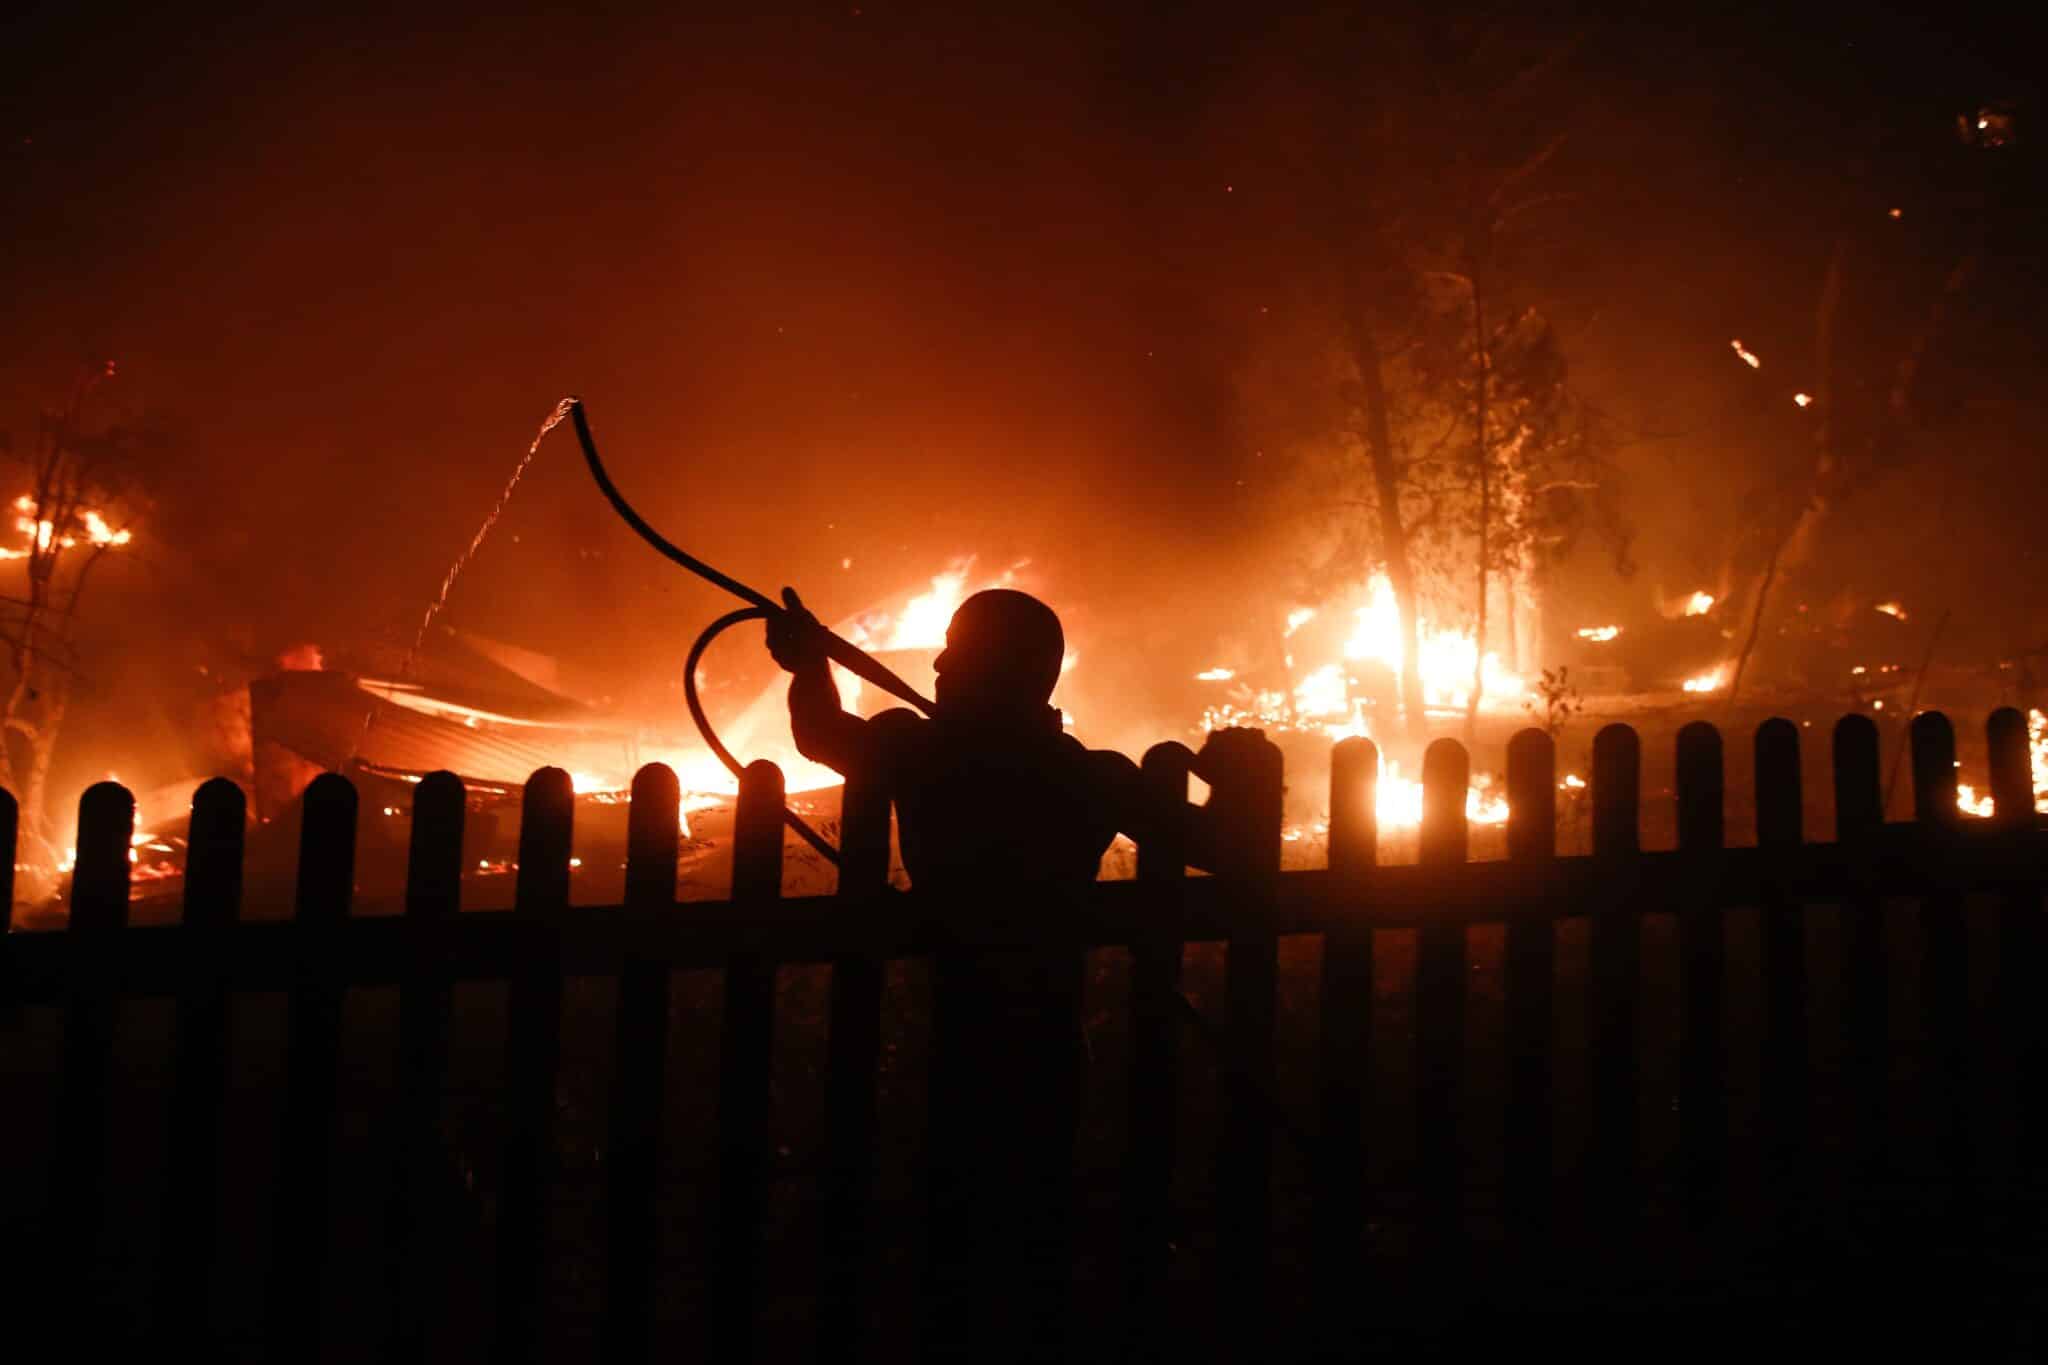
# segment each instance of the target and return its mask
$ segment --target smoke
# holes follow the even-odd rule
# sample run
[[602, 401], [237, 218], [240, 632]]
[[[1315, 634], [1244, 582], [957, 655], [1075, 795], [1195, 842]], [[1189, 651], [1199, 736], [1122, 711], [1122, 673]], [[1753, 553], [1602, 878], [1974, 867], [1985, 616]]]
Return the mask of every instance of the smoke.
[[[8, 50], [36, 54], [4, 94], [10, 365], [0, 372], [0, 429], [24, 432], [80, 350], [117, 356], [138, 401], [183, 437], [156, 526], [138, 529], [138, 569], [108, 599], [107, 652], [76, 724], [124, 734], [122, 700], [168, 676], [214, 679], [314, 639], [334, 663], [411, 634], [549, 402], [571, 390], [590, 401], [620, 486], [667, 535], [749, 583], [798, 586], [828, 620], [913, 589], [957, 556], [1032, 561], [1082, 653], [1075, 710], [1102, 694], [1154, 728], [1180, 712], [1176, 688], [1278, 591], [1273, 568], [1291, 549], [1258, 510], [1260, 457], [1237, 423], [1231, 384], [1249, 330], [1299, 282], [1273, 247], [1314, 207], [1274, 189], [1295, 154], [1288, 86], [1351, 61], [1343, 44], [1313, 50], [1289, 15], [1194, 11], [1166, 25], [1136, 7], [1089, 16], [909, 7], [688, 15], [490, 15], [429, 31], [408, 15], [247, 15], [194, 35], [184, 14], [146, 14], [116, 31], [58, 12], [16, 18]], [[1746, 492], [1803, 449], [1750, 410], [1726, 341], [1739, 335], [1772, 365], [1810, 354], [1810, 288], [1837, 218], [1857, 202], [1812, 111], [1836, 106], [1864, 68], [1802, 64], [1831, 45], [1786, 36], [1764, 73], [1700, 62], [1694, 38], [1631, 21], [1587, 30], [1567, 145], [1552, 170], [1579, 203], [1539, 271], [1574, 374], [1623, 427], [1645, 574], [1625, 584], [1599, 561], [1568, 564], [1557, 579], [1585, 621], [1618, 620], [1713, 580], [1729, 557]], [[681, 719], [674, 674], [687, 639], [725, 603], [656, 559], [613, 521], [566, 446], [544, 446], [446, 600], [447, 622], [557, 657], [577, 694]], [[1931, 233], [1941, 204], [1892, 176], [1872, 214], [1888, 227]], [[713, 664], [750, 683], [769, 675], [737, 636]], [[175, 733], [184, 702], [161, 701], [148, 733]]]

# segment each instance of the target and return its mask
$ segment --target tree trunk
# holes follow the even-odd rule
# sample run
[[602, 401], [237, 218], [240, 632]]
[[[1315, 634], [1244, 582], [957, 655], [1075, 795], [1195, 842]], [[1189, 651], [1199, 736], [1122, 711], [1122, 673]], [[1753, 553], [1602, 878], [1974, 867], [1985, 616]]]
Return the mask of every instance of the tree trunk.
[[48, 777], [57, 737], [69, 702], [64, 690], [59, 687], [46, 690], [20, 806], [25, 833], [40, 843], [53, 865], [59, 864], [61, 851], [53, 841], [57, 824], [48, 807]]
[[1423, 696], [1420, 674], [1416, 584], [1408, 552], [1407, 534], [1399, 510], [1399, 475], [1391, 431], [1389, 404], [1376, 338], [1368, 322], [1354, 311], [1351, 323], [1354, 356], [1361, 383], [1364, 414], [1364, 440], [1372, 472], [1380, 521], [1382, 552], [1399, 617], [1402, 642], [1401, 696], [1406, 732], [1418, 742], [1426, 736]]
[[1476, 743], [1476, 718], [1483, 692], [1488, 616], [1489, 558], [1489, 532], [1492, 513], [1489, 448], [1487, 434], [1488, 412], [1489, 366], [1479, 262], [1474, 260], [1468, 274], [1473, 310], [1477, 376], [1475, 412], [1475, 454], [1479, 488], [1477, 599], [1474, 670], [1466, 720], [1466, 743], [1469, 749]]

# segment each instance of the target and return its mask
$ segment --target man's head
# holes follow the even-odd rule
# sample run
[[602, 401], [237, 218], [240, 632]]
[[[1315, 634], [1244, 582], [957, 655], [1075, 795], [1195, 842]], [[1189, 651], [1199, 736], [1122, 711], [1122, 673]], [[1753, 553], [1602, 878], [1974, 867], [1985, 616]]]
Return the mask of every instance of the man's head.
[[964, 713], [999, 714], [1025, 711], [1046, 705], [1058, 680], [1065, 651], [1063, 632], [1056, 614], [1037, 598], [1011, 589], [989, 589], [970, 596], [955, 612], [947, 629], [946, 647], [936, 659], [936, 699], [942, 709]]

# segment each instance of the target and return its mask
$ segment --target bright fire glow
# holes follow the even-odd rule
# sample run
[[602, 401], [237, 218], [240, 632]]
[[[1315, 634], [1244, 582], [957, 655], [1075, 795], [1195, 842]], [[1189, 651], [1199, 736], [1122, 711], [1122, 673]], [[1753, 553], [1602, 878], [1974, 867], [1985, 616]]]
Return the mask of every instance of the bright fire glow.
[[[2028, 724], [2030, 771], [2036, 813], [2048, 815], [2048, 716], [2037, 708], [2029, 711]], [[1987, 818], [1995, 814], [1995, 801], [1988, 792], [1980, 796], [1971, 784], [1957, 783], [1957, 806], [1960, 811], [1973, 817]]]
[[1733, 339], [1730, 344], [1735, 353], [1752, 369], [1760, 368], [1760, 360], [1758, 356], [1744, 347], [1740, 339]]
[[1720, 665], [1707, 672], [1685, 680], [1682, 684], [1682, 690], [1689, 693], [1710, 693], [1718, 690], [1726, 683], [1727, 665]]
[[1291, 610], [1288, 614], [1283, 636], [1290, 637], [1302, 626], [1314, 618], [1317, 614], [1314, 608], [1303, 607]]
[[1704, 615], [1712, 609], [1717, 599], [1714, 595], [1702, 590], [1696, 590], [1687, 600], [1682, 613], [1687, 616], [1697, 616]]
[[1793, 400], [1799, 407], [1804, 408], [1810, 406], [1814, 400], [1812, 396], [1804, 392], [1798, 392], [1793, 395]]
[[[960, 604], [974, 592], [1014, 585], [1017, 565], [972, 589], [968, 587], [977, 556], [969, 555], [958, 558], [931, 579], [927, 590], [912, 597], [899, 613], [872, 612], [841, 623], [835, 632], [868, 652], [916, 650], [937, 651], [944, 648], [947, 627]], [[860, 680], [835, 664], [830, 669], [844, 709], [856, 710], [863, 686]], [[1077, 661], [1078, 655], [1069, 654], [1061, 661], [1063, 674]], [[797, 765], [806, 762], [791, 754]]]
[[[1426, 619], [1418, 621], [1419, 674], [1426, 705], [1461, 708], [1469, 704], [1475, 663], [1480, 663], [1475, 636], [1455, 629], [1440, 629]], [[1343, 648], [1346, 660], [1379, 662], [1399, 676], [1405, 657], [1398, 607], [1388, 578], [1376, 572], [1368, 584], [1368, 605], [1357, 609], [1355, 629]], [[1524, 692], [1523, 680], [1500, 663], [1498, 656], [1489, 650], [1482, 664], [1482, 697], [1515, 698]]]
[[[1425, 803], [1423, 784], [1402, 774], [1399, 762], [1383, 762], [1377, 785], [1374, 804], [1378, 825], [1383, 830], [1420, 828]], [[1507, 821], [1509, 812], [1506, 797], [1490, 790], [1491, 781], [1481, 774], [1467, 789], [1465, 811], [1469, 823], [1483, 825], [1501, 824]]]
[[86, 509], [76, 513], [76, 530], [60, 531], [53, 519], [39, 516], [36, 501], [27, 494], [14, 499], [13, 507], [21, 514], [16, 520], [16, 529], [31, 540], [31, 545], [20, 549], [0, 548], [0, 560], [28, 559], [34, 552], [76, 547], [81, 532], [87, 543], [101, 548], [121, 547], [132, 543], [131, 530], [112, 528], [98, 510]]
[[1333, 662], [1311, 672], [1298, 683], [1294, 690], [1294, 705], [1298, 716], [1313, 718], [1344, 717], [1349, 715], [1351, 710], [1348, 694], [1348, 680], [1341, 665]]
[[1617, 638], [1622, 629], [1614, 624], [1605, 626], [1580, 628], [1576, 633], [1579, 638], [1594, 642], [1607, 642]]
[[[572, 788], [577, 795], [589, 796], [601, 803], [614, 803], [626, 800], [630, 795], [630, 781], [622, 782], [593, 774], [579, 772], [571, 774]], [[699, 791], [681, 783], [681, 776], [678, 768], [679, 782], [682, 786], [677, 815], [679, 832], [685, 839], [693, 836], [688, 816], [690, 812], [728, 804], [730, 794]], [[738, 782], [726, 774], [736, 793]], [[579, 865], [572, 859], [572, 866]]]
[[1901, 621], [1907, 620], [1908, 616], [1901, 603], [1894, 601], [1887, 601], [1876, 605], [1875, 610], [1893, 617]]
[[1016, 565], [970, 591], [968, 586], [977, 558], [971, 555], [958, 558], [944, 570], [932, 577], [928, 590], [912, 597], [899, 613], [872, 613], [841, 625], [838, 632], [850, 641], [871, 652], [943, 649], [949, 621], [963, 600], [973, 592], [1014, 585]]
[[1204, 681], [1231, 681], [1235, 675], [1234, 670], [1218, 667], [1206, 670], [1196, 675], [1197, 680]]

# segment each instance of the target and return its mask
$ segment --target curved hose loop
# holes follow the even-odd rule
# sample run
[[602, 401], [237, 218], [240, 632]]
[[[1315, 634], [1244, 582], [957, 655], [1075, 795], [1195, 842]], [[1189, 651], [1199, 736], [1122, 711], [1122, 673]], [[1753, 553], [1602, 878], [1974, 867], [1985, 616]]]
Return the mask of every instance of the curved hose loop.
[[[701, 703], [696, 682], [699, 662], [711, 642], [729, 628], [749, 620], [767, 619], [770, 608], [751, 606], [733, 611], [715, 620], [696, 638], [686, 658], [684, 676], [685, 699], [693, 721], [710, 750], [737, 778], [743, 775], [743, 766], [717, 736]], [[782, 812], [786, 825], [836, 868], [840, 862], [839, 851], [785, 805]]]
[[[573, 395], [565, 401], [589, 471], [600, 490], [617, 514], [652, 548], [672, 562], [769, 614], [783, 610], [781, 604], [680, 549], [644, 520], [618, 490], [602, 463], [581, 399]], [[826, 630], [821, 637], [826, 656], [863, 680], [900, 699], [930, 716], [935, 704], [857, 646]]]

